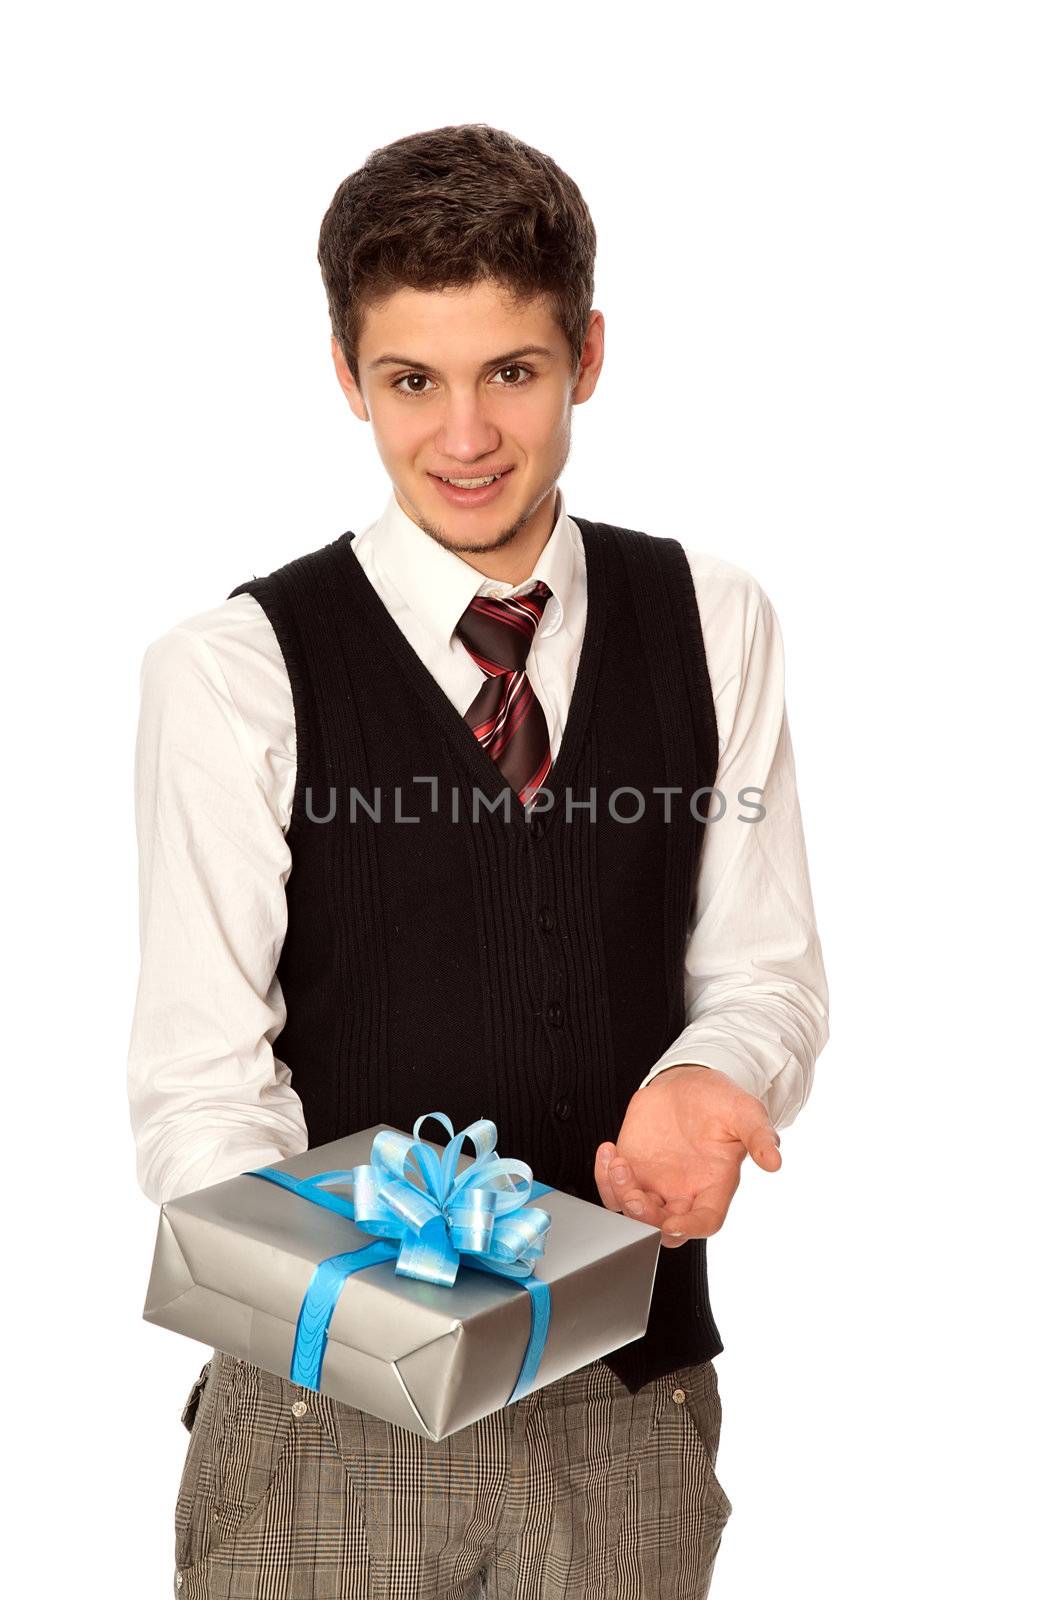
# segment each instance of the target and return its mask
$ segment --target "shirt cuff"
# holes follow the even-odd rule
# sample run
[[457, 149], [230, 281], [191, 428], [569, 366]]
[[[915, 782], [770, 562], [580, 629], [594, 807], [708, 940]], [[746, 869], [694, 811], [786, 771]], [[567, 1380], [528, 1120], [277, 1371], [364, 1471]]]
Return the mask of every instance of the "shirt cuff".
[[[773, 1081], [778, 1088], [784, 1087], [792, 1075], [784, 1070], [774, 1081], [747, 1058], [718, 1045], [690, 1045], [667, 1051], [654, 1065], [638, 1087], [644, 1087], [668, 1067], [684, 1064], [691, 1064], [714, 1068], [727, 1076], [741, 1089], [759, 1099], [764, 1104], [773, 1127], [777, 1130], [796, 1115], [796, 1109], [780, 1101], [777, 1093], [773, 1093]], [[792, 1055], [787, 1065], [794, 1061]]]

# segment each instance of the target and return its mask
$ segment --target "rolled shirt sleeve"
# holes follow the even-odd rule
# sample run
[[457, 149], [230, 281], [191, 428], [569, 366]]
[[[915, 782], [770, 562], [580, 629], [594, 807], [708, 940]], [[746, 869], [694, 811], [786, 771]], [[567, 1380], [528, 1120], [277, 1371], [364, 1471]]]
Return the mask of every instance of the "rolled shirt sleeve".
[[[141, 961], [127, 1064], [127, 1086], [138, 1181], [146, 1196], [158, 1203], [307, 1149], [307, 1130], [290, 1071], [271, 1049], [286, 1014], [275, 972], [287, 926], [285, 884], [292, 864], [278, 797], [285, 786], [262, 781], [295, 761], [290, 729], [254, 727], [233, 700], [221, 655], [191, 618], [150, 644], [142, 660], [135, 760], [135, 805], [139, 868], [139, 918]], [[211, 634], [240, 656], [240, 676], [278, 672], [275, 657], [254, 657], [252, 633], [236, 624], [252, 615], [249, 606], [232, 610], [233, 629]]]
[[792, 1123], [809, 1095], [816, 1061], [828, 1039], [828, 989], [814, 913], [784, 691], [784, 654], [780, 626], [770, 601], [749, 573], [712, 557], [688, 551], [697, 592], [719, 732], [720, 758], [701, 862], [685, 962], [686, 1027], [643, 1080], [643, 1086], [668, 1067], [688, 1062], [713, 1067], [762, 1100], [776, 1129]]

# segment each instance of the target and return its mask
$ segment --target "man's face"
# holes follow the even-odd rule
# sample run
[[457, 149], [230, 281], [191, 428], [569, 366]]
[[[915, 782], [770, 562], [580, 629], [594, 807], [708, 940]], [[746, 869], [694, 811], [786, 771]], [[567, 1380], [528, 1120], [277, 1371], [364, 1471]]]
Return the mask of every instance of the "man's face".
[[458, 553], [500, 549], [524, 530], [538, 532], [543, 543], [553, 525], [554, 490], [570, 449], [571, 408], [593, 393], [603, 354], [603, 318], [593, 311], [578, 374], [572, 371], [571, 350], [546, 300], [516, 305], [504, 287], [489, 281], [471, 287], [426, 291], [403, 288], [367, 311], [358, 352], [358, 386], [333, 338], [336, 371], [354, 413], [372, 425], [377, 448], [403, 510], [438, 542]]

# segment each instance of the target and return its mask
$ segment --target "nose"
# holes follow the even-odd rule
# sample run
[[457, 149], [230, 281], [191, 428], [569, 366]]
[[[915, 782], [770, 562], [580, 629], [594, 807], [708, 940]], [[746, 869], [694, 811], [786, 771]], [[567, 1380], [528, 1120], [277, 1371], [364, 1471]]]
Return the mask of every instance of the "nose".
[[499, 431], [490, 419], [482, 397], [475, 390], [463, 392], [452, 389], [447, 397], [441, 426], [436, 436], [435, 445], [442, 458], [454, 462], [469, 463], [497, 451], [500, 440]]

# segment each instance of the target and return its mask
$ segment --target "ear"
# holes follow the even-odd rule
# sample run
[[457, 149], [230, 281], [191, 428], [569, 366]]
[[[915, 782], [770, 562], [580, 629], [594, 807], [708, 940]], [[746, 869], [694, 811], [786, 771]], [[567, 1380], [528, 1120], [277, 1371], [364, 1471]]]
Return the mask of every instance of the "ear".
[[333, 362], [338, 380], [351, 409], [361, 421], [369, 421], [369, 414], [355, 377], [351, 373], [337, 338], [333, 335], [331, 339], [331, 349]]
[[604, 359], [604, 317], [601, 311], [592, 310], [588, 324], [571, 398], [573, 404], [578, 404], [590, 398], [596, 386]]

